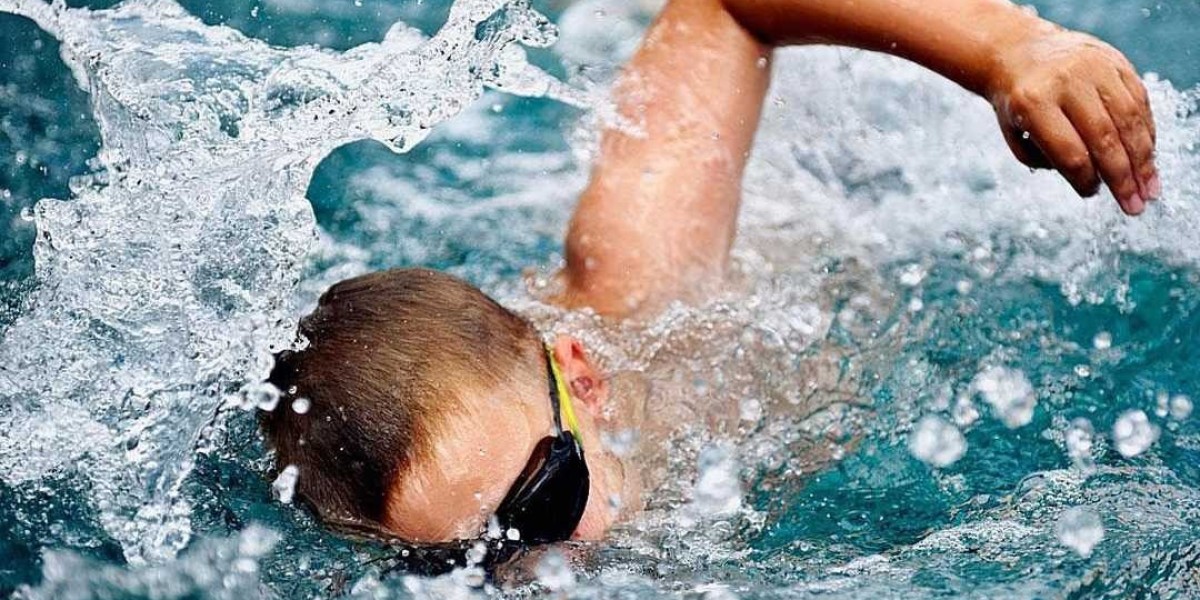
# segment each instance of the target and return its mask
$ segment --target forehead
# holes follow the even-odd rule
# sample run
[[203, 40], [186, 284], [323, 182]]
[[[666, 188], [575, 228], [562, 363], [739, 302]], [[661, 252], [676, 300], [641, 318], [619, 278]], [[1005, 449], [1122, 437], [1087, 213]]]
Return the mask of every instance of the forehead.
[[486, 524], [487, 518], [503, 499], [528, 460], [537, 442], [551, 432], [549, 400], [539, 403], [524, 401], [483, 401], [469, 409], [447, 415], [433, 432], [432, 457], [410, 467], [390, 492], [386, 525], [406, 539], [417, 542], [436, 542], [475, 537]]

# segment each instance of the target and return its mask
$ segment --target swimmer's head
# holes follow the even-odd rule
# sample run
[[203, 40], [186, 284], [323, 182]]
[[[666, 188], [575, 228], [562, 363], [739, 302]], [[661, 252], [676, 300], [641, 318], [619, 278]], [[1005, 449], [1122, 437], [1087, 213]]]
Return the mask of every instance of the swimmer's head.
[[[415, 544], [477, 538], [528, 463], [538, 443], [555, 432], [546, 346], [531, 324], [457, 278], [425, 269], [402, 269], [375, 273], [340, 282], [323, 295], [316, 310], [300, 322], [300, 332], [309, 342], [304, 350], [281, 353], [270, 379], [284, 394], [278, 407], [260, 420], [280, 468], [293, 464], [299, 469], [296, 494], [324, 520], [379, 528]], [[601, 444], [599, 431], [605, 427], [608, 387], [577, 340], [562, 335], [549, 346], [572, 402], [591, 482], [586, 507], [572, 537], [591, 540], [602, 536], [619, 515], [620, 507], [636, 501], [636, 480], [626, 480], [622, 462]], [[307, 411], [291, 408], [296, 398], [307, 399]]]

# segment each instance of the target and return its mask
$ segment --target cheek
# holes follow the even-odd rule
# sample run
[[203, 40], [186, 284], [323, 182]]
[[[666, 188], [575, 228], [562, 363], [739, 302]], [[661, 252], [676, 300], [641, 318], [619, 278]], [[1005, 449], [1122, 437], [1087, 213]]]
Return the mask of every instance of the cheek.
[[620, 508], [613, 505], [612, 498], [620, 496], [621, 483], [618, 479], [619, 473], [615, 473], [611, 463], [612, 457], [602, 455], [602, 459], [589, 465], [591, 476], [591, 485], [587, 505], [581, 520], [572, 537], [581, 540], [601, 540], [619, 516]]

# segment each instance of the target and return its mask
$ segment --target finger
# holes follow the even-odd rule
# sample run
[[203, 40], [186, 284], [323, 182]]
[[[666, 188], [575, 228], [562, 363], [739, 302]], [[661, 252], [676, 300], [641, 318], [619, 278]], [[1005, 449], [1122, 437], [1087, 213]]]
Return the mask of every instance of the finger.
[[1062, 110], [1052, 109], [1042, 114], [1030, 124], [1030, 132], [1033, 141], [1042, 153], [1049, 161], [1067, 180], [1081, 197], [1092, 196], [1097, 192], [1100, 182], [1085, 144]]
[[1127, 214], [1132, 215], [1140, 214], [1144, 209], [1144, 202], [1135, 179], [1130, 161], [1116, 126], [1110, 117], [1098, 93], [1073, 94], [1064, 108], [1067, 117], [1082, 139], [1100, 175]]
[[1013, 128], [1004, 126], [1002, 122], [1001, 128], [1006, 142], [1016, 158], [1025, 165], [1034, 169], [1044, 169], [1052, 167], [1051, 163], [1036, 145], [1028, 134]]
[[1159, 193], [1157, 172], [1154, 163], [1154, 144], [1147, 126], [1142, 108], [1123, 85], [1114, 85], [1108, 90], [1100, 92], [1110, 118], [1116, 127], [1127, 155], [1142, 198], [1148, 201], [1157, 198]]
[[1142, 81], [1136, 76], [1136, 72], [1131, 69], [1125, 70], [1119, 70], [1125, 87], [1139, 107], [1149, 138], [1151, 167], [1155, 171], [1143, 184], [1149, 197], [1156, 200], [1161, 194], [1161, 185], [1156, 166], [1153, 163], [1157, 145], [1157, 132], [1148, 93]]
[[1153, 113], [1149, 98], [1148, 92], [1143, 83], [1137, 76], [1135, 71], [1131, 66], [1127, 69], [1118, 69], [1125, 87], [1130, 94], [1141, 108], [1143, 117], [1150, 134], [1152, 145], [1156, 145], [1157, 139], [1156, 125], [1153, 118]]

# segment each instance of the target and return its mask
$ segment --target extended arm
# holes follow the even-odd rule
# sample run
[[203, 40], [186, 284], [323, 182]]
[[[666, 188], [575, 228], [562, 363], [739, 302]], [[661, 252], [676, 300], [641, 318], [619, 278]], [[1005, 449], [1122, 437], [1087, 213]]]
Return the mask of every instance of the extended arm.
[[1066, 31], [1002, 0], [672, 0], [667, 4], [614, 89], [619, 111], [642, 128], [637, 135], [614, 129], [605, 132], [589, 185], [581, 198], [568, 233], [565, 302], [617, 316], [651, 312], [670, 300], [692, 298], [721, 283], [735, 231], [741, 180], [769, 78], [770, 49], [779, 44], [832, 43], [892, 53], [931, 68], [992, 102], [1011, 148], [1023, 163], [1058, 168], [1082, 196], [1094, 194], [1102, 176], [1126, 212], [1137, 215], [1159, 192], [1153, 161], [1154, 132], [1146, 92], [1122, 54], [1086, 35]]

